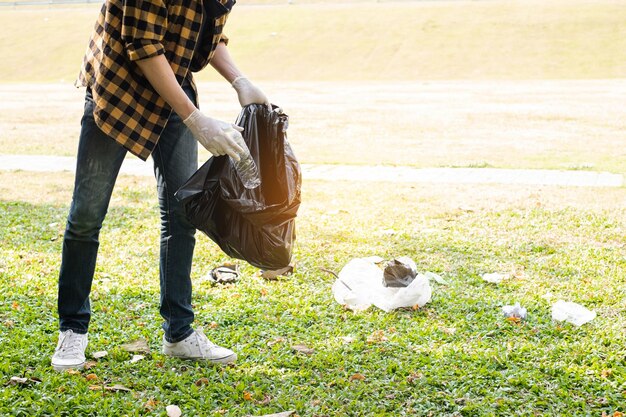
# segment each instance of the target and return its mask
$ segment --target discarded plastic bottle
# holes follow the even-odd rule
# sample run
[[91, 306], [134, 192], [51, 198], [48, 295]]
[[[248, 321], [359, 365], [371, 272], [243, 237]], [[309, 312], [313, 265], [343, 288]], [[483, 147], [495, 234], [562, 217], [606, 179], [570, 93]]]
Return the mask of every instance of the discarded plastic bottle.
[[240, 135], [236, 135], [235, 140], [237, 144], [244, 150], [239, 154], [240, 160], [236, 161], [231, 158], [233, 165], [245, 188], [250, 189], [257, 188], [261, 183], [257, 167], [250, 153], [248, 148], [243, 139]]

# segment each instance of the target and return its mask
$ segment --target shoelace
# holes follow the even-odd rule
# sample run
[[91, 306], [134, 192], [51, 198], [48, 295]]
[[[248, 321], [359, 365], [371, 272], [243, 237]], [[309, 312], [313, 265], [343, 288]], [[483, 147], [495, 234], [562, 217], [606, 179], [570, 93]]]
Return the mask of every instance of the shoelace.
[[81, 335], [77, 334], [70, 330], [63, 335], [60, 345], [59, 350], [63, 356], [73, 356], [82, 354]]
[[210, 352], [211, 348], [215, 345], [213, 343], [209, 341], [205, 334], [201, 331], [196, 331], [196, 343], [197, 343], [202, 356], [204, 357], [208, 357], [210, 356]]

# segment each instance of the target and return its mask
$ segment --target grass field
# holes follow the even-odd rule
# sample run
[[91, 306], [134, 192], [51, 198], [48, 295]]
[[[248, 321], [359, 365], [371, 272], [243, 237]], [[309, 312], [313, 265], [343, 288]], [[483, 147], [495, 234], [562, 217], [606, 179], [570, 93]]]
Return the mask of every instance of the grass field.
[[[626, 191], [553, 188], [478, 186], [442, 186], [395, 187], [389, 184], [306, 182], [298, 225], [295, 275], [276, 282], [265, 281], [244, 265], [242, 282], [228, 287], [213, 287], [201, 278], [208, 270], [226, 259], [206, 237], [199, 237], [193, 275], [197, 321], [215, 341], [232, 346], [241, 357], [236, 367], [212, 368], [165, 358], [159, 352], [161, 335], [157, 307], [158, 218], [152, 180], [121, 177], [101, 239], [101, 254], [92, 295], [94, 313], [88, 355], [104, 349], [110, 353], [85, 372], [57, 374], [48, 366], [55, 339], [55, 301], [62, 232], [72, 181], [71, 173], [43, 177], [26, 173], [0, 173], [0, 245], [4, 248], [0, 260], [0, 341], [0, 381], [20, 375], [42, 381], [30, 386], [0, 385], [0, 410], [3, 415], [35, 416], [52, 415], [164, 415], [165, 405], [178, 404], [186, 416], [245, 416], [295, 409], [299, 416], [366, 416], [599, 415], [624, 410], [626, 384], [623, 345], [626, 249], [623, 243]], [[387, 314], [373, 309], [357, 314], [345, 310], [333, 301], [330, 288], [334, 278], [318, 268], [339, 271], [350, 258], [370, 255], [414, 257], [422, 271], [440, 272], [449, 284], [434, 284], [434, 300], [424, 308]], [[581, 303], [598, 312], [596, 320], [579, 328], [550, 320], [550, 304], [560, 298]], [[519, 325], [502, 318], [500, 306], [518, 301], [529, 309], [529, 319]], [[145, 337], [152, 352], [135, 364], [120, 344]], [[495, 271], [514, 273], [516, 277], [497, 286], [483, 282], [479, 274]], [[132, 392], [104, 392], [89, 387], [122, 384]], [[292, 353], [291, 345], [304, 344], [315, 350], [311, 356]]]
[[[485, 1], [395, 2], [347, 4], [308, 4], [253, 6], [236, 6], [225, 30], [231, 39], [231, 51], [244, 71], [256, 79], [309, 81], [318, 80], [576, 79], [626, 78], [626, 9], [622, 1], [559, 1]], [[0, 48], [3, 58], [0, 74], [2, 82], [52, 82], [74, 80], [98, 10], [98, 4], [89, 6], [0, 9]], [[204, 80], [216, 79], [213, 73], [204, 71], [199, 78]]]

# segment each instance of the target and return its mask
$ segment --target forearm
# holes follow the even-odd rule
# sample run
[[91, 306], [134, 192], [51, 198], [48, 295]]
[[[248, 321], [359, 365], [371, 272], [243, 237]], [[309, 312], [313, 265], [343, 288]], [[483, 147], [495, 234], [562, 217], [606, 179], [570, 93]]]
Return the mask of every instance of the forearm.
[[213, 57], [210, 62], [213, 68], [221, 75], [231, 84], [237, 77], [243, 76], [241, 72], [237, 67], [230, 54], [227, 47], [224, 43], [219, 43], [216, 49]]
[[164, 55], [157, 56], [135, 61], [152, 86], [161, 97], [184, 121], [196, 108], [192, 101], [188, 97], [178, 83], [173, 71]]

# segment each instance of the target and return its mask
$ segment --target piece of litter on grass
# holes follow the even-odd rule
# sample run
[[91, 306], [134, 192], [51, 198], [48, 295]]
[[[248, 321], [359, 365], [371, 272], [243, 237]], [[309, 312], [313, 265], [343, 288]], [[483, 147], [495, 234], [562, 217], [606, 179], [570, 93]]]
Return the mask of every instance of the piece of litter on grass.
[[486, 273], [482, 275], [482, 279], [487, 282], [497, 284], [501, 282], [505, 279], [505, 275], [500, 273]]
[[212, 270], [207, 274], [206, 278], [213, 283], [220, 284], [228, 284], [238, 282], [240, 274], [238, 265], [234, 264], [224, 264], [217, 267]]
[[297, 353], [301, 353], [306, 355], [310, 355], [314, 353], [314, 349], [307, 346], [303, 344], [292, 345], [292, 350]]
[[138, 352], [139, 353], [149, 353], [150, 351], [149, 346], [148, 348], [147, 339], [140, 338], [136, 340], [119, 346], [124, 350], [128, 352], [134, 353]]
[[114, 392], [131, 392], [132, 390], [124, 386], [119, 384], [114, 384], [116, 385], [111, 386], [93, 385], [89, 386], [89, 390], [95, 391], [100, 390], [104, 390]]
[[7, 385], [28, 385], [41, 383], [42, 381], [36, 378], [29, 378], [13, 376], [10, 379], [7, 383]]
[[577, 303], [571, 302], [566, 302], [563, 300], [559, 300], [552, 305], [552, 318], [557, 321], [566, 321], [577, 326], [580, 326], [596, 318], [596, 312], [592, 311]]
[[448, 285], [448, 283], [444, 278], [437, 274], [433, 272], [428, 271], [423, 274], [425, 276], [430, 280], [434, 280], [436, 282], [441, 285]]
[[182, 412], [180, 408], [176, 405], [168, 405], [166, 408], [166, 412], [168, 417], [180, 417], [182, 416]]
[[289, 264], [291, 265], [286, 266], [286, 267], [275, 270], [265, 270], [261, 272], [261, 277], [267, 280], [276, 280], [280, 276], [286, 276], [291, 275], [294, 271], [294, 265]]
[[383, 287], [401, 288], [405, 288], [414, 280], [417, 275], [417, 267], [414, 261], [407, 257], [400, 257], [388, 262], [383, 272]]
[[133, 355], [130, 361], [130, 363], [135, 363], [145, 358], [145, 356], [143, 355]]
[[524, 320], [527, 316], [527, 309], [521, 306], [519, 302], [514, 305], [507, 305], [502, 307], [502, 312], [506, 318], [518, 318]]
[[97, 359], [99, 359], [107, 356], [108, 354], [108, 352], [106, 351], [97, 351], [92, 354], [92, 358]]

